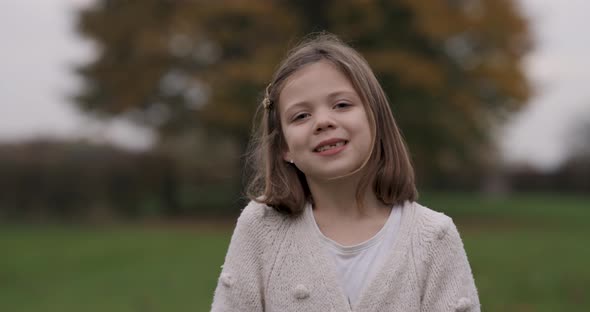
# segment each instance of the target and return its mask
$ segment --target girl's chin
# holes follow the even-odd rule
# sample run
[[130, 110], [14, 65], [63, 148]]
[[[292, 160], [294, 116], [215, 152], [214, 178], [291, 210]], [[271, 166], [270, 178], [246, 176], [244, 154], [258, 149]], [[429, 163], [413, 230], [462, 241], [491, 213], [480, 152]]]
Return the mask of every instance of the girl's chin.
[[325, 170], [328, 168], [324, 168], [321, 170], [305, 173], [306, 177], [309, 179], [317, 181], [333, 181], [343, 179], [349, 177], [357, 171], [358, 167], [358, 166], [352, 168], [351, 167], [347, 168], [334, 168], [331, 170]]

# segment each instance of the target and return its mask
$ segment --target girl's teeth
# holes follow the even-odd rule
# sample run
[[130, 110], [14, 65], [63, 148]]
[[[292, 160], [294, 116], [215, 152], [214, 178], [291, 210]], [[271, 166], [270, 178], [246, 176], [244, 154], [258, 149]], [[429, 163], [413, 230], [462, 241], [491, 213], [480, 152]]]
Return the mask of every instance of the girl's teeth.
[[337, 143], [323, 146], [319, 148], [318, 147], [318, 152], [320, 152], [333, 148], [344, 145], [344, 142], [339, 142]]

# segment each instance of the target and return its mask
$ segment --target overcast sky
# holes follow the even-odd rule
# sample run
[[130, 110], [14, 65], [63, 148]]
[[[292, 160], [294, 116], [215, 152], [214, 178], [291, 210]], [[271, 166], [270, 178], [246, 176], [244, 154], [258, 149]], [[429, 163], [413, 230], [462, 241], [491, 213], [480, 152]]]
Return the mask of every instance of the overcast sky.
[[[76, 78], [71, 72], [72, 66], [92, 58], [92, 46], [74, 33], [74, 12], [76, 8], [87, 4], [92, 0], [1, 0], [0, 5], [0, 37], [2, 41], [0, 52], [0, 141], [15, 141], [38, 136], [51, 136], [71, 138], [86, 137], [98, 142], [105, 140], [132, 148], [148, 147], [152, 138], [149, 133], [120, 121], [105, 123], [94, 122], [78, 113], [64, 98], [78, 86]], [[584, 32], [589, 25], [590, 0], [520, 0], [524, 13], [530, 20], [537, 47], [527, 58], [524, 64], [527, 72], [536, 89], [536, 95], [522, 112], [514, 116], [509, 123], [498, 135], [498, 143], [507, 162], [528, 162], [542, 168], [556, 167], [565, 157], [571, 126], [583, 118], [590, 119], [590, 60], [590, 41]]]

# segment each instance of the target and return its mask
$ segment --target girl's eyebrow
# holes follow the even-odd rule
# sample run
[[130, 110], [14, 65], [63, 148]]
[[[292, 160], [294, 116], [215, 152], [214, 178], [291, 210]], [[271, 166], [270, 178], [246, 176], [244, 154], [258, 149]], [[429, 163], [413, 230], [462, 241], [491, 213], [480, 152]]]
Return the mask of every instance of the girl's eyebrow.
[[353, 96], [354, 97], [358, 97], [355, 91], [346, 89], [347, 90], [341, 90], [330, 93], [327, 97], [328, 99], [333, 100], [333, 99], [343, 95]]

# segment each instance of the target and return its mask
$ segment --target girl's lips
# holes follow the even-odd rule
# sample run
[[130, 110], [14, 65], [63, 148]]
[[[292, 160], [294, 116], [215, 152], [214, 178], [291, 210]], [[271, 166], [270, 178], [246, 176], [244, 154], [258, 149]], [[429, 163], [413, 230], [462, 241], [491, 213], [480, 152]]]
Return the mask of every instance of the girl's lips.
[[316, 152], [320, 149], [325, 146], [337, 144], [342, 143], [346, 144], [348, 141], [344, 139], [338, 138], [334, 138], [326, 140], [325, 140], [321, 142], [314, 148], [314, 152]]
[[323, 151], [318, 152], [314, 152], [317, 154], [321, 156], [331, 156], [339, 153], [347, 147], [348, 141], [345, 141], [345, 143], [343, 145], [328, 149]]

